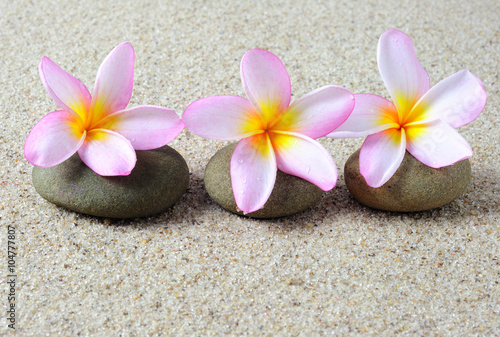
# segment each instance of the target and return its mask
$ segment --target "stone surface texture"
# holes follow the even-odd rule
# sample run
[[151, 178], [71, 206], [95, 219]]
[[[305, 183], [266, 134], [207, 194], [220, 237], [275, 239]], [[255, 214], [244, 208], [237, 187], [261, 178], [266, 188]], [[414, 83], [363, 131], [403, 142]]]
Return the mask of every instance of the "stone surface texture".
[[207, 165], [204, 177], [205, 188], [212, 199], [222, 207], [231, 212], [255, 218], [274, 218], [288, 216], [302, 211], [313, 205], [320, 199], [323, 192], [319, 187], [303, 179], [290, 175], [284, 173], [278, 170], [275, 185], [270, 197], [262, 209], [256, 211], [251, 213], [245, 214], [238, 209], [235, 201], [231, 184], [230, 169], [230, 163], [232, 154], [236, 146], [236, 142], [223, 148], [216, 153], [211, 159]]
[[162, 212], [171, 207], [180, 199], [187, 189], [189, 181], [189, 172], [186, 162], [178, 152], [168, 146], [146, 151], [137, 151], [137, 163], [130, 175], [106, 177], [98, 175], [82, 162], [77, 154], [59, 165], [45, 168], [39, 167], [34, 167], [32, 173], [33, 185], [39, 194], [50, 202], [77, 212], [103, 217], [118, 218], [129, 218], [150, 216]]
[[365, 205], [376, 209], [401, 212], [410, 212], [428, 210], [442, 206], [456, 199], [466, 191], [471, 179], [471, 166], [468, 158], [450, 166], [434, 169], [425, 165], [420, 162], [407, 151], [402, 163], [391, 179], [379, 188], [373, 188], [367, 185], [366, 181], [359, 171], [359, 156], [360, 150], [356, 150], [347, 161], [344, 169], [345, 183], [351, 194], [359, 201]]

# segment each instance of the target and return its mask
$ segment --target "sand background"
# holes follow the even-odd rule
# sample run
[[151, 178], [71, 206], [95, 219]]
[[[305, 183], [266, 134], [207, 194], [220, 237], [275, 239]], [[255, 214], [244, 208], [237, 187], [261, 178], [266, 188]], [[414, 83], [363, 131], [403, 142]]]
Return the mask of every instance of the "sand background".
[[[222, 1], [14, 1], [0, 0], [0, 208], [2, 260], [7, 261], [7, 225], [15, 227], [17, 247], [17, 336], [158, 336], [251, 335], [278, 336], [346, 335], [485, 336], [500, 335], [500, 214], [498, 197], [500, 114], [499, 109], [500, 5], [498, 1]], [[54, 205], [39, 197], [31, 183], [31, 166], [23, 157], [23, 143], [38, 119], [57, 108], [41, 85], [37, 67], [44, 54], [91, 88], [99, 65], [112, 48], [124, 40], [132, 43], [136, 52], [134, 93], [130, 105], [156, 104], [175, 110], [180, 115], [194, 99], [219, 94], [244, 95], [239, 76], [239, 60], [247, 50], [258, 47], [270, 50], [282, 59], [291, 77], [293, 99], [326, 84], [340, 85], [352, 91], [388, 95], [376, 67], [376, 49], [379, 36], [388, 28], [397, 28], [412, 36], [418, 58], [434, 83], [466, 67], [483, 81], [489, 100], [480, 118], [459, 130], [473, 148], [471, 185], [462, 197], [439, 209], [411, 214], [389, 213], [366, 208], [351, 198], [343, 181], [343, 163], [361, 144], [363, 139], [319, 140], [332, 153], [339, 170], [338, 185], [310, 209], [292, 217], [272, 220], [253, 220], [228, 213], [211, 201], [203, 186], [203, 170], [209, 159], [225, 142], [207, 140], [185, 131], [170, 144], [185, 157], [192, 177], [188, 191], [171, 210], [153, 217], [128, 220], [113, 220], [77, 214]], [[12, 333], [7, 327], [7, 266], [1, 267], [1, 295], [0, 336]]]

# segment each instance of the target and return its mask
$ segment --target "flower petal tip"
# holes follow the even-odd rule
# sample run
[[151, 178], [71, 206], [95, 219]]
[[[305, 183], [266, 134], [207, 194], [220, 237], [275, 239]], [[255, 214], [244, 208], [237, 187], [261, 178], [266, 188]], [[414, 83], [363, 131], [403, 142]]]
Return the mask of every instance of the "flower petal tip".
[[222, 140], [236, 140], [241, 139], [253, 134], [257, 126], [252, 122], [258, 118], [258, 113], [247, 99], [237, 96], [224, 95], [220, 96], [213, 96], [200, 99], [193, 102], [187, 107], [183, 113], [182, 118], [188, 130], [198, 135], [206, 138]]
[[125, 109], [129, 102], [132, 95], [134, 72], [135, 53], [131, 43], [125, 42], [115, 47], [106, 57], [100, 66], [98, 70], [92, 96], [92, 108], [98, 116], [103, 117], [111, 113]]
[[245, 92], [257, 111], [258, 111], [265, 117], [275, 112], [281, 113], [289, 106], [291, 98], [291, 84], [289, 76], [283, 63], [277, 56], [267, 50], [259, 49], [253, 49], [246, 52], [241, 60], [240, 71], [242, 82]]
[[277, 171], [276, 160], [270, 141], [267, 136], [263, 134], [259, 134], [248, 138], [242, 139], [237, 145], [231, 157], [230, 171], [232, 188], [237, 207], [245, 212], [250, 213], [262, 208], [268, 200], [271, 194], [275, 184]]
[[33, 128], [28, 135], [24, 147], [24, 154], [26, 159], [33, 165], [43, 167], [49, 167], [54, 166], [64, 161], [73, 155], [78, 149], [84, 141], [85, 135], [74, 131], [75, 119], [73, 115], [65, 111], [55, 111], [43, 117]]

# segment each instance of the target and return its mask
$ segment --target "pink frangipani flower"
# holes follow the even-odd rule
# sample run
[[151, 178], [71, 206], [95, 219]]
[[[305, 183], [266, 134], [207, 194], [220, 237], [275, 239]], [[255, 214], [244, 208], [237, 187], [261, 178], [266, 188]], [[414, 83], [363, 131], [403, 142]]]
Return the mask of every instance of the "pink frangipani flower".
[[233, 192], [238, 208], [246, 213], [251, 213], [263, 207], [273, 190], [278, 169], [288, 174], [300, 177], [327, 191], [335, 186], [337, 178], [335, 163], [325, 148], [314, 139], [327, 135], [344, 122], [354, 107], [353, 95], [345, 89], [337, 86], [325, 86], [303, 96], [290, 105], [291, 95], [291, 88], [289, 76], [281, 60], [269, 51], [254, 48], [244, 55], [241, 62], [241, 76], [244, 89], [249, 99], [236, 96], [215, 96], [198, 100], [189, 105], [182, 117], [187, 128], [194, 133], [207, 138], [223, 140], [240, 140], [232, 154], [230, 170]]
[[136, 164], [136, 150], [148, 150], [163, 146], [175, 138], [184, 128], [183, 121], [172, 111], [161, 107], [144, 105], [126, 109], [132, 94], [135, 53], [131, 44], [126, 42], [117, 46], [106, 58], [99, 68], [92, 96], [84, 84], [63, 70], [47, 57], [42, 58], [39, 68], [40, 77], [46, 90], [57, 105], [62, 109], [48, 114], [39, 121], [28, 135], [24, 149], [26, 159], [33, 165], [44, 167], [54, 166], [64, 161], [77, 152], [84, 163], [99, 175], [105, 176], [128, 175]]
[[360, 171], [369, 186], [377, 188], [386, 183], [394, 174], [403, 160], [406, 150], [423, 164], [433, 168], [448, 166], [472, 156], [472, 150], [468, 143], [455, 129], [471, 122], [480, 114], [486, 103], [486, 93], [480, 80], [467, 70], [462, 70], [441, 81], [431, 88], [428, 74], [420, 64], [416, 57], [411, 39], [406, 34], [391, 28], [380, 37], [378, 48], [378, 65], [380, 73], [389, 92], [393, 102], [379, 96], [370, 94], [355, 94], [356, 106], [347, 121], [328, 136], [334, 138], [359, 137], [367, 136], [362, 146], [359, 157]]

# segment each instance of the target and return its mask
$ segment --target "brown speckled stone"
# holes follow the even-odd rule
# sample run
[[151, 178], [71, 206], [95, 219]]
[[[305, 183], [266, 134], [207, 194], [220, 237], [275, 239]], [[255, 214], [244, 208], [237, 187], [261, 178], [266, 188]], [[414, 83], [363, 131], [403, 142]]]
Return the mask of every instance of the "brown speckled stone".
[[471, 169], [469, 159], [463, 160], [453, 165], [437, 169], [430, 168], [420, 162], [407, 152], [401, 165], [391, 179], [379, 188], [373, 188], [367, 185], [365, 180], [359, 171], [359, 149], [348, 160], [345, 165], [344, 172], [346, 185], [350, 192], [358, 201], [367, 206], [382, 210], [404, 212], [422, 211], [440, 207], [454, 200], [466, 191], [471, 177]]
[[97, 216], [115, 218], [128, 218], [149, 216], [162, 212], [174, 205], [186, 191], [189, 181], [189, 172], [186, 162], [178, 152], [168, 146], [146, 151], [137, 151], [137, 163], [129, 176], [102, 177], [94, 172], [84, 164], [76, 154], [61, 164], [49, 168], [34, 167], [32, 174], [33, 184], [36, 190], [42, 197], [55, 204], [77, 212]]
[[231, 212], [238, 214], [256, 218], [273, 218], [282, 217], [294, 214], [304, 210], [317, 202], [320, 198], [323, 191], [315, 185], [298, 177], [286, 174], [278, 170], [275, 185], [270, 197], [262, 209], [252, 213], [246, 214], [238, 210], [235, 201], [231, 184], [230, 171], [230, 162], [236, 143], [233, 143], [219, 150], [211, 159], [207, 165], [205, 172], [204, 180], [206, 189], [211, 198], [222, 207]]

